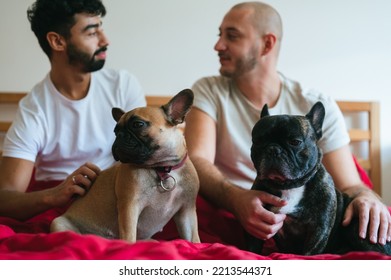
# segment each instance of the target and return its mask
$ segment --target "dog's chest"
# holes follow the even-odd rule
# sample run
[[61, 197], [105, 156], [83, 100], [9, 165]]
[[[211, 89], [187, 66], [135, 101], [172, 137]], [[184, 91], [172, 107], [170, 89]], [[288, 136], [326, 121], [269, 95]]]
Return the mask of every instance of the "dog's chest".
[[175, 186], [166, 182], [162, 185], [166, 187], [170, 186], [170, 190], [165, 190], [161, 185], [161, 181], [154, 176], [150, 176], [147, 180], [139, 183], [141, 187], [142, 191], [138, 193], [136, 199], [140, 214], [139, 215], [137, 226], [137, 231], [138, 239], [150, 238], [155, 233], [162, 230], [164, 226], [186, 202], [184, 198], [185, 194], [182, 186], [179, 173], [173, 171], [173, 172], [169, 174], [175, 178]]
[[280, 207], [276, 207], [272, 206], [269, 210], [275, 213], [288, 214], [296, 212], [299, 204], [304, 195], [305, 187], [306, 186], [302, 186], [297, 188], [292, 189], [284, 190], [282, 192], [281, 198], [288, 202], [286, 206]]
[[164, 178], [156, 174], [158, 173], [151, 171], [153, 172], [147, 172], [145, 176], [139, 177], [141, 178], [138, 183], [139, 187], [139, 190], [137, 194], [137, 199], [141, 205], [145, 205], [143, 207], [151, 206], [152, 208], [163, 209], [168, 209], [174, 206], [180, 205], [183, 203], [183, 199], [180, 197], [183, 196], [183, 189], [181, 177], [181, 172], [173, 171], [167, 175], [166, 173]]

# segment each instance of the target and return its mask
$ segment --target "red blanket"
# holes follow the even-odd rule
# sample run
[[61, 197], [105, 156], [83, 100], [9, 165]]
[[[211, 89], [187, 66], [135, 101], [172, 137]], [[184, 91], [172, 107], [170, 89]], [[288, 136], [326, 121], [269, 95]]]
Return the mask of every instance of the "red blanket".
[[352, 252], [344, 255], [326, 254], [311, 256], [305, 256], [279, 253], [274, 251], [272, 242], [268, 243], [262, 256], [245, 251], [243, 229], [231, 214], [213, 207], [200, 197], [197, 201], [197, 208], [199, 223], [199, 232], [202, 243], [196, 244], [179, 239], [173, 222], [169, 223], [162, 232], [153, 237], [158, 241], [140, 241], [132, 244], [119, 240], [108, 240], [94, 235], [81, 235], [71, 232], [49, 233], [50, 222], [64, 211], [64, 209], [52, 209], [25, 222], [21, 222], [0, 216], [0, 259], [37, 259], [41, 260], [58, 259], [89, 259], [100, 260], [115, 259], [119, 260], [132, 259], [188, 259], [205, 260], [214, 259], [223, 260], [250, 259], [254, 260], [261, 259], [334, 259], [391, 259], [391, 256], [387, 256], [373, 252]]

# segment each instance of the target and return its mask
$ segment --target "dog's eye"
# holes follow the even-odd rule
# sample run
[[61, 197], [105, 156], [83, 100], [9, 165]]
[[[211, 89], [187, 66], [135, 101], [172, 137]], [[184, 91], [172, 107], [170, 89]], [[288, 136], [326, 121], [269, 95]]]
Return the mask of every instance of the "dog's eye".
[[145, 122], [141, 121], [134, 121], [132, 124], [132, 128], [137, 129], [142, 128], [145, 124]]
[[288, 141], [289, 145], [294, 146], [295, 146], [295, 147], [300, 145], [302, 142], [301, 140], [296, 139], [292, 139]]

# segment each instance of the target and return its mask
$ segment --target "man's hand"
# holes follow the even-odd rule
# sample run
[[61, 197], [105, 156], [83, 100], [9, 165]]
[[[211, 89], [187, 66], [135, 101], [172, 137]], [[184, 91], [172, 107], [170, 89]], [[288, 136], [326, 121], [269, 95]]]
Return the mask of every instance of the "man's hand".
[[283, 225], [283, 222], [286, 217], [286, 214], [275, 214], [265, 209], [263, 205], [269, 204], [277, 207], [281, 207], [287, 204], [287, 202], [273, 195], [261, 191], [245, 190], [237, 198], [234, 203], [235, 205], [234, 209], [235, 215], [247, 232], [260, 239], [266, 240], [274, 236]]
[[75, 195], [83, 196], [91, 187], [93, 183], [96, 179], [100, 172], [100, 168], [91, 163], [86, 163], [81, 166], [71, 174], [61, 184], [54, 188], [47, 190], [47, 194], [46, 199], [48, 204], [49, 204], [53, 207], [63, 206], [67, 204]]
[[347, 207], [342, 224], [346, 226], [349, 224], [354, 216], [359, 218], [359, 235], [363, 240], [368, 236], [371, 243], [379, 243], [383, 245], [391, 241], [391, 216], [388, 209], [372, 191], [368, 190], [364, 190], [355, 196], [352, 201]]

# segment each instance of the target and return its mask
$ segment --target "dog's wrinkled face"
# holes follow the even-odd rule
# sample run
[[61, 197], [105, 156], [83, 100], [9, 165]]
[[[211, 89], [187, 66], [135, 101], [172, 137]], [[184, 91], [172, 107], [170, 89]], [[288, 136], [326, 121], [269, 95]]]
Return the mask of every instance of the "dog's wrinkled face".
[[112, 147], [112, 152], [115, 159], [125, 163], [130, 163], [142, 165], [156, 166], [173, 163], [180, 160], [186, 148], [183, 133], [177, 125], [183, 122], [186, 115], [191, 107], [193, 99], [193, 93], [189, 90], [183, 90], [175, 96], [165, 105], [159, 108], [147, 107], [140, 107], [125, 113], [121, 109], [113, 108], [113, 117], [118, 122], [113, 132], [117, 135]]
[[251, 157], [257, 172], [258, 180], [267, 185], [283, 189], [287, 189], [301, 186], [309, 179], [309, 175], [314, 173], [321, 159], [321, 153], [317, 145], [317, 141], [321, 136], [321, 129], [324, 117], [324, 108], [321, 103], [317, 103], [306, 116], [300, 116], [282, 115], [270, 116], [266, 107], [262, 110], [261, 118], [254, 127], [252, 133], [253, 144], [251, 150]]
[[159, 149], [159, 145], [152, 135], [156, 133], [156, 128], [152, 124], [154, 120], [148, 118], [148, 116], [143, 108], [138, 108], [127, 113], [119, 120], [114, 130], [116, 135], [116, 139], [112, 147], [112, 152], [115, 159], [125, 163], [143, 164], [151, 158], [155, 151]]

